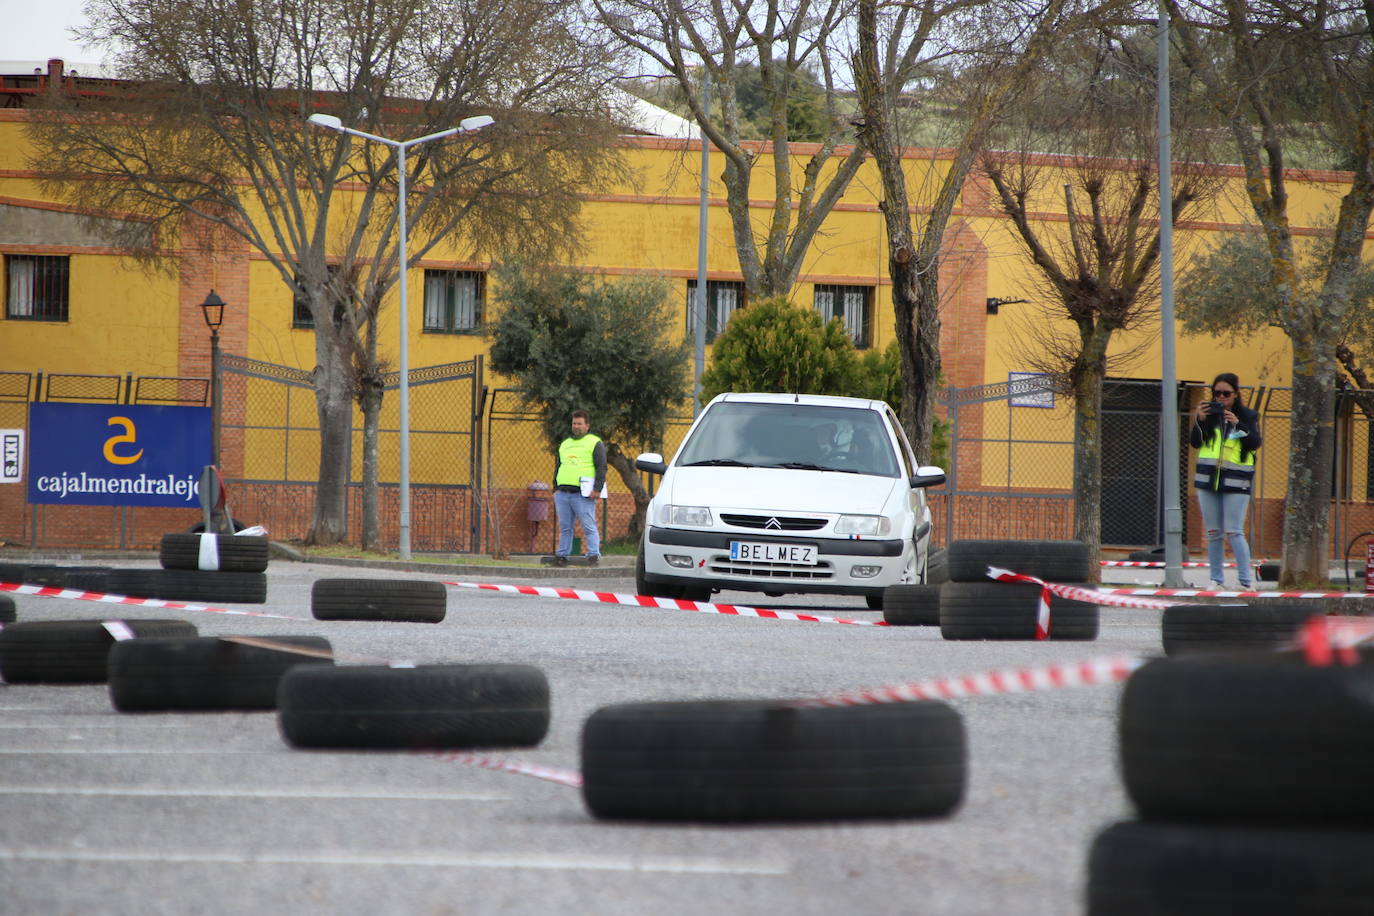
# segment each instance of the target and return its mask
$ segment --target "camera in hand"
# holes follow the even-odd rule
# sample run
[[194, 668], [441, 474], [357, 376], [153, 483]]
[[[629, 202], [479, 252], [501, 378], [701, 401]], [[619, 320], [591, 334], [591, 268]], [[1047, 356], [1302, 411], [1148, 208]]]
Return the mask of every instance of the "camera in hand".
[[1219, 417], [1223, 416], [1225, 412], [1225, 405], [1218, 401], [1210, 401], [1208, 412], [1210, 416]]

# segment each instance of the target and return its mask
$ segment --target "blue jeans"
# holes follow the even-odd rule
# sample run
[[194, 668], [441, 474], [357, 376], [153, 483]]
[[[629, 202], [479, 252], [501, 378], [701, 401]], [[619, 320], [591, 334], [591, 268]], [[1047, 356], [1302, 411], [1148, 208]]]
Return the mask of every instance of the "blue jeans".
[[559, 539], [556, 554], [560, 556], [568, 556], [572, 548], [574, 517], [581, 527], [584, 536], [587, 556], [599, 556], [599, 533], [595, 515], [598, 499], [594, 497], [583, 497], [580, 493], [561, 490], [554, 490], [554, 500], [559, 529]]
[[1244, 534], [1244, 525], [1251, 494], [1198, 489], [1197, 494], [1204, 522], [1210, 570], [1210, 577], [1213, 582], [1224, 582], [1223, 566], [1224, 558], [1223, 535], [1229, 543], [1237, 566], [1238, 579], [1241, 586], [1247, 588], [1251, 587], [1253, 570], [1249, 546]]

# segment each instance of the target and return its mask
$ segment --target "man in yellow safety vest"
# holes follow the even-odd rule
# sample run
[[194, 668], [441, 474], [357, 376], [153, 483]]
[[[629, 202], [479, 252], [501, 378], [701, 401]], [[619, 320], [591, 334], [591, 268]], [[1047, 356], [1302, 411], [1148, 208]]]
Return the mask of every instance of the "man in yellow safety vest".
[[597, 499], [606, 482], [606, 451], [604, 441], [590, 433], [589, 415], [583, 410], [574, 410], [571, 416], [571, 436], [560, 442], [555, 477], [554, 500], [559, 528], [559, 538], [555, 561], [555, 566], [566, 566], [572, 547], [574, 518], [581, 525], [589, 565], [598, 565], [600, 541], [595, 514]]

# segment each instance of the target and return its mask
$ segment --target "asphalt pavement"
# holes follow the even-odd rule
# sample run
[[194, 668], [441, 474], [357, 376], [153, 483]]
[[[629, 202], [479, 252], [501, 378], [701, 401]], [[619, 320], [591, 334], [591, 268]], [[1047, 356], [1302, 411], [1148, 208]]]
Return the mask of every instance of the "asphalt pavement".
[[[591, 817], [577, 788], [412, 753], [301, 751], [285, 745], [272, 712], [126, 714], [112, 710], [106, 685], [0, 685], [0, 914], [65, 914], [569, 914], [824, 913], [1060, 916], [1081, 911], [1087, 849], [1097, 830], [1132, 814], [1117, 773], [1115, 723], [1119, 685], [955, 700], [969, 734], [969, 783], [963, 806], [950, 818], [748, 825], [606, 822]], [[552, 725], [541, 746], [489, 756], [577, 770], [581, 722], [606, 704], [659, 699], [810, 697], [999, 668], [1056, 664], [1109, 655], [1159, 655], [1159, 611], [1103, 608], [1101, 635], [1093, 642], [946, 642], [935, 628], [892, 628], [752, 619], [449, 588], [446, 620], [438, 624], [315, 621], [310, 614], [310, 583], [325, 576], [406, 577], [634, 590], [630, 568], [517, 570], [468, 565], [460, 574], [430, 567], [366, 569], [274, 560], [269, 569], [268, 604], [225, 606], [246, 615], [122, 607], [123, 618], [175, 617], [193, 622], [203, 635], [320, 635], [329, 639], [340, 663], [529, 663], [545, 670], [552, 688]], [[783, 598], [725, 592], [715, 600], [880, 621], [859, 599]], [[19, 620], [109, 619], [111, 605], [16, 595]], [[1110, 583], [1158, 583], [1158, 570], [1108, 570]], [[156, 566], [155, 560], [129, 560], [117, 565]]]

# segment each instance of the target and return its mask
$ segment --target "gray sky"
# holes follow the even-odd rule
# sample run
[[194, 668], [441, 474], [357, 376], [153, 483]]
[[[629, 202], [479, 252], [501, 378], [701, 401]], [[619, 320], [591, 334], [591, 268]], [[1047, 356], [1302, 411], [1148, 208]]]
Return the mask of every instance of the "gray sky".
[[68, 61], [88, 63], [100, 63], [100, 53], [93, 49], [85, 50], [68, 34], [69, 27], [86, 23], [82, 10], [85, 0], [2, 0], [4, 25], [0, 29], [0, 61], [43, 61], [51, 57], [60, 57]]

